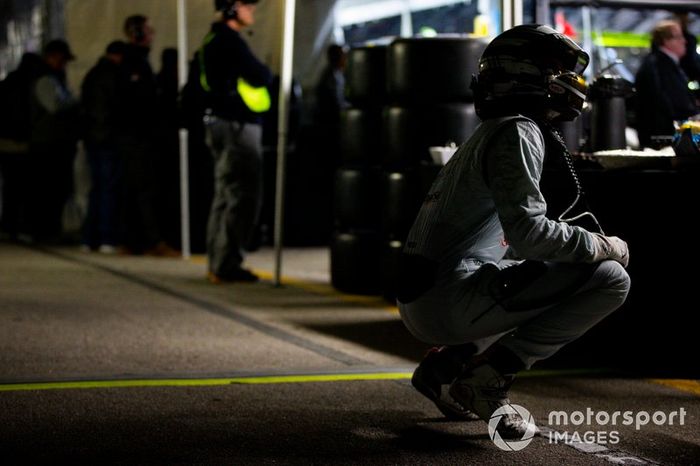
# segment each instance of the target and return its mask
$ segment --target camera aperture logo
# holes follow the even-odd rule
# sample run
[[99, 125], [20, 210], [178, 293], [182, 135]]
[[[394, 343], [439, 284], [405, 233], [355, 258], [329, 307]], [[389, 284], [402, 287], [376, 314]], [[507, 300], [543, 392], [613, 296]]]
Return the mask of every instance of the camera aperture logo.
[[[507, 451], [518, 451], [523, 449], [529, 445], [533, 438], [537, 430], [534, 420], [530, 412], [522, 406], [515, 404], [507, 404], [498, 408], [491, 416], [488, 423], [488, 430], [490, 438], [498, 448]], [[521, 417], [523, 422], [527, 423], [527, 427], [521, 439], [503, 439], [497, 429], [498, 424], [504, 417], [513, 415]]]

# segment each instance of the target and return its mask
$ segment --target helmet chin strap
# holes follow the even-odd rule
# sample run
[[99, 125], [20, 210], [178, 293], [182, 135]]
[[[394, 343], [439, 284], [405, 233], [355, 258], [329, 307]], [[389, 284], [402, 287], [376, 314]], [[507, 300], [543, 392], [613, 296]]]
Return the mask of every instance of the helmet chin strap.
[[557, 122], [558, 118], [562, 116], [563, 115], [559, 112], [553, 109], [548, 109], [545, 113], [545, 120], [548, 122]]

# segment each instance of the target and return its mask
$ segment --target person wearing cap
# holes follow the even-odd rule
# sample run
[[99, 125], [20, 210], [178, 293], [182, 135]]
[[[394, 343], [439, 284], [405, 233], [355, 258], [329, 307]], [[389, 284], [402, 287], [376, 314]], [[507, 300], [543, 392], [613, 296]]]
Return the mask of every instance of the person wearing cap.
[[215, 7], [221, 19], [214, 23], [194, 61], [199, 68], [199, 82], [204, 100], [206, 141], [214, 158], [214, 194], [207, 227], [208, 280], [214, 283], [238, 281], [249, 282], [257, 281], [258, 277], [242, 266], [244, 251], [249, 244], [258, 220], [262, 199], [262, 113], [269, 108], [270, 102], [266, 87], [271, 81], [271, 73], [267, 66], [257, 59], [241, 35], [241, 31], [253, 24], [257, 0], [215, 0]]
[[114, 253], [120, 241], [118, 234], [118, 205], [121, 187], [122, 162], [117, 145], [118, 131], [116, 124], [119, 101], [118, 90], [121, 65], [128, 45], [122, 41], [113, 41], [107, 47], [105, 53], [88, 72], [81, 85], [81, 97], [83, 120], [83, 135], [91, 176], [91, 183], [87, 214], [83, 226], [83, 250], [97, 250], [103, 253]]
[[73, 162], [78, 134], [78, 104], [66, 83], [66, 65], [75, 58], [67, 42], [61, 39], [54, 39], [46, 44], [42, 52], [43, 70], [33, 87], [31, 110], [30, 156], [35, 171], [32, 177], [34, 181], [28, 202], [29, 232], [33, 239], [55, 241], [61, 239], [63, 206], [73, 192]]

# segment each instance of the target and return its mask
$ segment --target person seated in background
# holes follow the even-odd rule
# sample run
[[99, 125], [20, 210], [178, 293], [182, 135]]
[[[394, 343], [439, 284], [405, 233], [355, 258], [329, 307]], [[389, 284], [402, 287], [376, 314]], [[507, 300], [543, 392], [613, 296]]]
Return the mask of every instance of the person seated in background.
[[698, 113], [697, 103], [688, 86], [689, 78], [680, 66], [680, 60], [686, 55], [686, 41], [679, 23], [671, 20], [664, 20], [656, 24], [652, 32], [651, 52], [646, 56], [636, 75], [635, 81], [637, 108], [637, 129], [641, 147], [650, 147], [654, 136], [672, 136], [675, 131], [674, 121], [684, 120]]

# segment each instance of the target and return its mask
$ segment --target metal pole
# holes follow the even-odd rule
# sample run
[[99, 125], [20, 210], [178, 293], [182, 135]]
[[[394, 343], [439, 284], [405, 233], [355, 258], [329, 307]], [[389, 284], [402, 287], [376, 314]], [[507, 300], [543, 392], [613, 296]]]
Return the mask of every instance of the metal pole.
[[[188, 130], [183, 128], [179, 130], [180, 174], [181, 229], [181, 242], [182, 258], [186, 260], [190, 258], [191, 253], [190, 244], [190, 223], [189, 200], [188, 147]], [[187, 59], [188, 55], [187, 44], [187, 32], [186, 25], [187, 21], [186, 12], [186, 4], [185, 0], [177, 0], [178, 52], [178, 79], [181, 90], [185, 84], [187, 79], [188, 69]]]
[[513, 26], [515, 26], [523, 24], [523, 0], [514, 0], [513, 5]]
[[583, 33], [582, 44], [583, 49], [589, 52], [590, 58], [590, 62], [583, 75], [591, 82], [596, 73], [598, 68], [600, 67], [598, 63], [598, 57], [595, 52], [593, 41], [593, 32], [592, 9], [587, 6], [581, 7]]
[[549, 0], [537, 0], [536, 9], [536, 23], [549, 25], [552, 24], [552, 21], [550, 13], [550, 9]]
[[279, 92], [278, 119], [277, 159], [276, 182], [274, 242], [275, 246], [275, 263], [274, 286], [281, 286], [282, 251], [284, 212], [285, 169], [286, 155], [288, 112], [288, 107], [291, 91], [293, 55], [295, 0], [285, 0], [284, 5], [284, 19], [282, 39], [282, 61]]
[[513, 26], [512, 0], [502, 0], [502, 31], [510, 30]]

